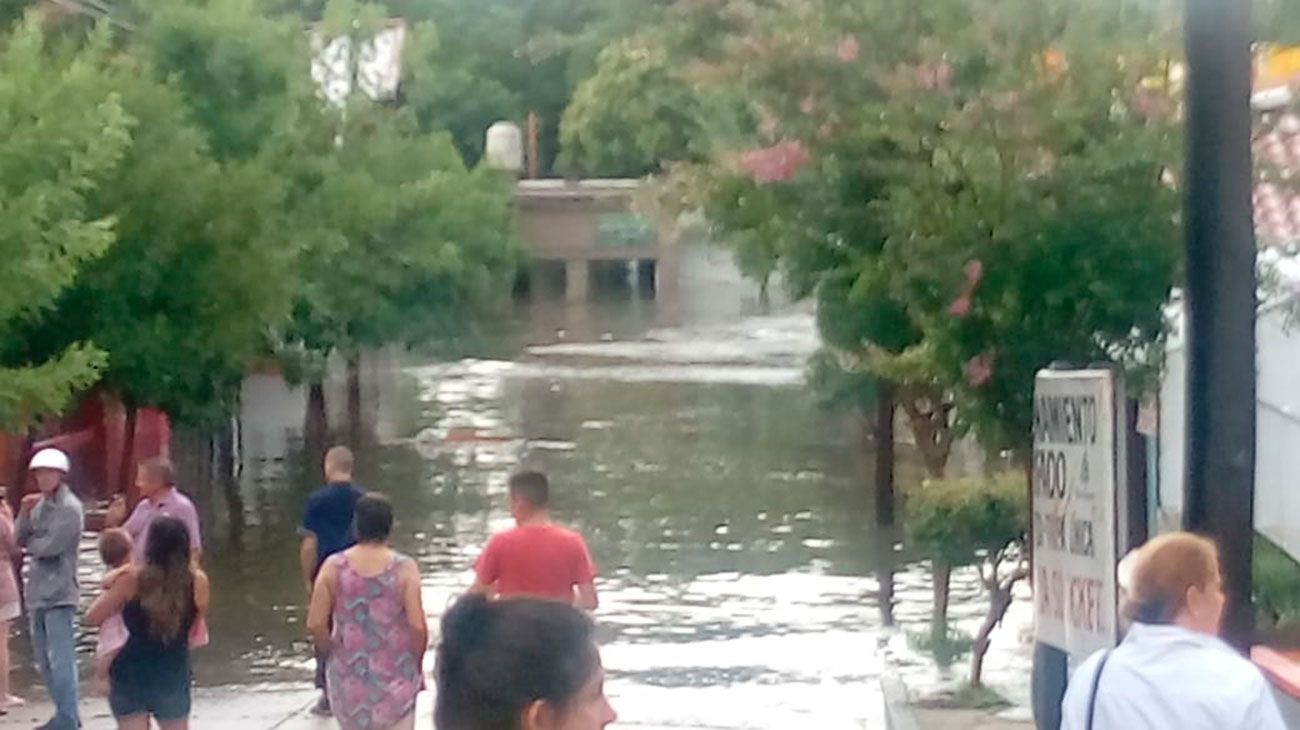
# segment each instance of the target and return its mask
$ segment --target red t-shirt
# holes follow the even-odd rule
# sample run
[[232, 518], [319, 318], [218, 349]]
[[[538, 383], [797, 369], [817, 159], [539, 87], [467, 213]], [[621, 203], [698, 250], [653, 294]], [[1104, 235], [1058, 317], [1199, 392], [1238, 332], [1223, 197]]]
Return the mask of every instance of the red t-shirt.
[[573, 602], [575, 586], [595, 581], [596, 569], [583, 538], [575, 532], [555, 525], [531, 525], [513, 528], [491, 538], [476, 565], [477, 578], [484, 584], [495, 586], [497, 594], [503, 597], [528, 596]]

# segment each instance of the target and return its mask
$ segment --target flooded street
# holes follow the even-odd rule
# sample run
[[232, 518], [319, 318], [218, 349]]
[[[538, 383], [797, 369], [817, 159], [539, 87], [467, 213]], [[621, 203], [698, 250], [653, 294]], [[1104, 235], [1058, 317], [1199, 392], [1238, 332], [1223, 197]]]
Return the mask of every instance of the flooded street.
[[[554, 304], [521, 305], [518, 317], [476, 358], [441, 364], [412, 355], [371, 357], [365, 370], [366, 440], [358, 445], [358, 483], [388, 494], [398, 510], [395, 544], [421, 562], [427, 608], [435, 622], [450, 599], [471, 584], [471, 565], [492, 532], [510, 526], [504, 492], [508, 474], [525, 466], [551, 475], [556, 519], [583, 531], [601, 571], [598, 620], [612, 698], [625, 726], [650, 725], [707, 728], [882, 728], [877, 681], [887, 654], [928, 687], [943, 680], [930, 661], [910, 652], [904, 630], [881, 631], [875, 575], [898, 557], [875, 525], [869, 444], [856, 417], [821, 410], [803, 383], [804, 360], [817, 345], [811, 313], [785, 306], [765, 315], [752, 300], [755, 292], [706, 249], [686, 261], [682, 300], [668, 304], [615, 293], [577, 309]], [[196, 495], [208, 525], [206, 562], [214, 584], [213, 645], [194, 655], [200, 685], [308, 680], [305, 601], [295, 558], [302, 502], [319, 481], [318, 466], [302, 445], [303, 394], [264, 374], [245, 383], [240, 491]], [[1020, 641], [1027, 612], [1018, 605], [995, 639], [987, 679], [1017, 702], [1028, 689], [1028, 657]], [[918, 632], [929, 611], [929, 582], [920, 566], [898, 566], [898, 617]], [[970, 575], [954, 577], [954, 624], [969, 629], [983, 610]], [[917, 469], [904, 447], [899, 482], [916, 478]], [[330, 409], [338, 415], [339, 388], [332, 388]]]

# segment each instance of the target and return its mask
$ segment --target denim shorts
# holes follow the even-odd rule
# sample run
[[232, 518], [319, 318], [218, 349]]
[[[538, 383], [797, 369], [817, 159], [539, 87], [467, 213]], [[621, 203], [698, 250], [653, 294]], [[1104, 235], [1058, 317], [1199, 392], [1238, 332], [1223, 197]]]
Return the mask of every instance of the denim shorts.
[[191, 698], [190, 683], [186, 681], [182, 683], [150, 683], [154, 686], [143, 686], [113, 681], [109, 691], [109, 703], [112, 714], [117, 718], [148, 714], [161, 721], [179, 720], [189, 716], [191, 708]]

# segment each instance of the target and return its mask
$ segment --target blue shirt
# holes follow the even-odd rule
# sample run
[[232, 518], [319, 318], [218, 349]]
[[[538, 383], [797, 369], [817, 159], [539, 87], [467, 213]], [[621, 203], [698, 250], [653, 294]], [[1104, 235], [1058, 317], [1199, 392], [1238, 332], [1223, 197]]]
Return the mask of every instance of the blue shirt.
[[317, 556], [313, 574], [318, 571], [326, 558], [355, 545], [354, 512], [356, 503], [364, 493], [348, 481], [329, 484], [315, 491], [307, 501], [301, 528], [301, 532], [313, 534], [317, 540]]

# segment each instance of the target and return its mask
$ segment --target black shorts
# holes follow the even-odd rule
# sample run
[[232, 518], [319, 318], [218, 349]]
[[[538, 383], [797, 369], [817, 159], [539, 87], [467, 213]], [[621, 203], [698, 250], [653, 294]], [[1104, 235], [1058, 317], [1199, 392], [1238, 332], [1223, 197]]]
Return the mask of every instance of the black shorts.
[[161, 721], [180, 720], [189, 716], [191, 708], [191, 696], [190, 685], [188, 679], [183, 683], [149, 683], [149, 686], [113, 681], [109, 691], [109, 703], [112, 714], [118, 718], [144, 714], [148, 714]]

